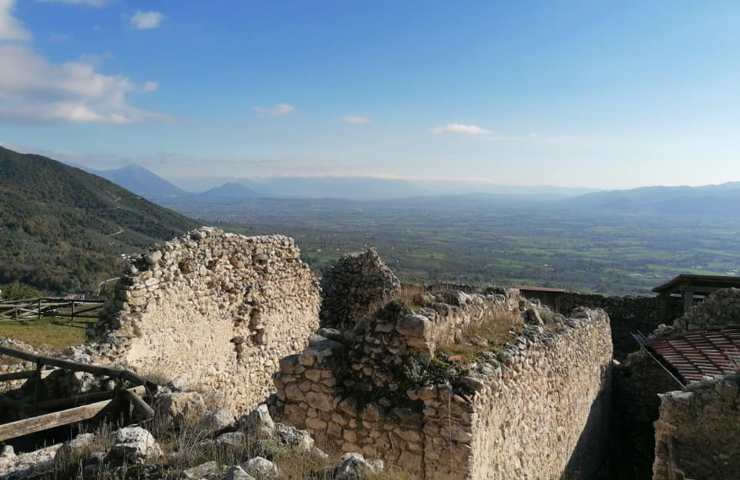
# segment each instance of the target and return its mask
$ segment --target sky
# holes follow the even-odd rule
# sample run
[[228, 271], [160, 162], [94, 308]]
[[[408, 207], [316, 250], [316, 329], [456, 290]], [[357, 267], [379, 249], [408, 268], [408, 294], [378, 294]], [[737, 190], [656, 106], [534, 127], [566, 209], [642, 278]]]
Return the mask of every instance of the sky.
[[0, 145], [59, 158], [95, 168], [110, 168], [136, 162], [170, 178], [328, 175], [485, 181], [505, 185], [540, 185], [623, 188], [647, 185], [698, 185], [740, 180], [740, 1], [511, 1], [209, 0], [0, 0]]

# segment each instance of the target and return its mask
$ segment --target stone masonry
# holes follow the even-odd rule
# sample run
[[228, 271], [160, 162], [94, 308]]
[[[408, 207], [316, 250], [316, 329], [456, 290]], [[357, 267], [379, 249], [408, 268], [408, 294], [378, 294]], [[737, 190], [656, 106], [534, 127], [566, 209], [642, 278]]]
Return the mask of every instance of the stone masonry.
[[[322, 329], [302, 354], [284, 358], [275, 379], [278, 394], [272, 409], [279, 419], [311, 431], [320, 447], [332, 452], [358, 451], [379, 458], [419, 479], [517, 479], [570, 478], [590, 478], [604, 458], [609, 410], [609, 379], [612, 350], [608, 317], [602, 310], [579, 310], [569, 319], [553, 314], [545, 324], [536, 310], [513, 289], [485, 295], [450, 292], [433, 296], [413, 311], [394, 301], [351, 330]], [[518, 333], [499, 351], [483, 351], [473, 359], [457, 359], [440, 351], [480, 324], [513, 316]]]
[[397, 294], [400, 288], [400, 282], [390, 268], [386, 266], [375, 249], [371, 248], [362, 253], [344, 256], [334, 265], [324, 273], [321, 283], [323, 298], [320, 316], [322, 325], [344, 329], [352, 328], [357, 323], [369, 316], [386, 303]]
[[281, 358], [302, 350], [319, 323], [320, 291], [314, 275], [302, 261], [292, 239], [280, 235], [248, 237], [204, 227], [164, 244], [143, 255], [132, 259], [127, 273], [120, 282], [115, 304], [101, 333], [102, 338], [91, 353], [99, 360], [120, 363], [146, 374], [152, 374], [172, 380], [179, 387], [193, 388], [213, 394], [235, 413], [254, 407], [273, 391], [271, 376], [277, 369]]
[[691, 384], [683, 390], [671, 392], [661, 395], [660, 417], [656, 424], [656, 439], [655, 462], [653, 466], [653, 480], [732, 480], [740, 478], [740, 373], [717, 379]]

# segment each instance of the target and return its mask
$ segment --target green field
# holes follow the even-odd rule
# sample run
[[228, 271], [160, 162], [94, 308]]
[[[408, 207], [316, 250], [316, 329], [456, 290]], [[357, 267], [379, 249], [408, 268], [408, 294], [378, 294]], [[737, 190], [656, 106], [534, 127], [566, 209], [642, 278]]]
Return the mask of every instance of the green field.
[[45, 350], [58, 351], [72, 345], [77, 345], [84, 342], [86, 337], [85, 330], [88, 325], [94, 324], [95, 320], [85, 321], [77, 320], [73, 322], [67, 319], [52, 317], [42, 317], [41, 319], [23, 320], [0, 320], [0, 338], [11, 338]]
[[281, 233], [294, 237], [301, 248], [303, 258], [318, 271], [343, 254], [374, 246], [403, 280], [424, 282], [443, 281], [477, 284], [517, 285], [530, 284], [612, 294], [648, 294], [653, 287], [680, 273], [736, 275], [740, 272], [740, 219], [729, 217], [671, 217], [642, 214], [622, 214], [574, 211], [545, 205], [505, 204], [492, 202], [433, 199], [386, 202], [360, 202], [324, 200], [255, 199], [234, 204], [190, 205], [171, 205], [181, 211], [211, 224], [218, 223], [228, 229], [250, 234]]

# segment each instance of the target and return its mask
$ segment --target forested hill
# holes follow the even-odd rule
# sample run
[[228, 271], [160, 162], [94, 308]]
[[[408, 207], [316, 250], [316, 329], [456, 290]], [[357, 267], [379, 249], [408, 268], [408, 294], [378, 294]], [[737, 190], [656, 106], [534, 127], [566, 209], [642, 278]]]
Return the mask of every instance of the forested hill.
[[155, 205], [104, 179], [42, 156], [19, 153], [0, 147], [0, 284], [20, 281], [44, 290], [59, 292], [94, 290], [99, 281], [119, 275], [121, 254], [134, 252], [158, 240], [168, 239], [196, 226], [194, 221], [172, 211]]

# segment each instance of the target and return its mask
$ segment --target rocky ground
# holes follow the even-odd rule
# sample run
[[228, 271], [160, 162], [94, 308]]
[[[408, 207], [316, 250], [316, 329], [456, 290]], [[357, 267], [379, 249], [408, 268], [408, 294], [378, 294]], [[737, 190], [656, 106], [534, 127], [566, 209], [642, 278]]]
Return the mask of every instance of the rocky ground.
[[32, 452], [16, 454], [10, 446], [3, 447], [0, 453], [0, 478], [11, 480], [31, 479], [56, 480], [73, 479], [86, 480], [163, 479], [205, 480], [238, 480], [319, 479], [348, 480], [405, 478], [399, 473], [384, 472], [383, 461], [366, 459], [358, 453], [349, 453], [334, 459], [313, 445], [314, 441], [308, 432], [273, 421], [266, 406], [262, 405], [247, 415], [235, 419], [226, 409], [214, 409], [208, 406], [204, 396], [197, 392], [164, 392], [157, 396], [155, 419], [149, 423], [114, 429], [106, 423], [89, 432], [79, 434], [69, 441]]

